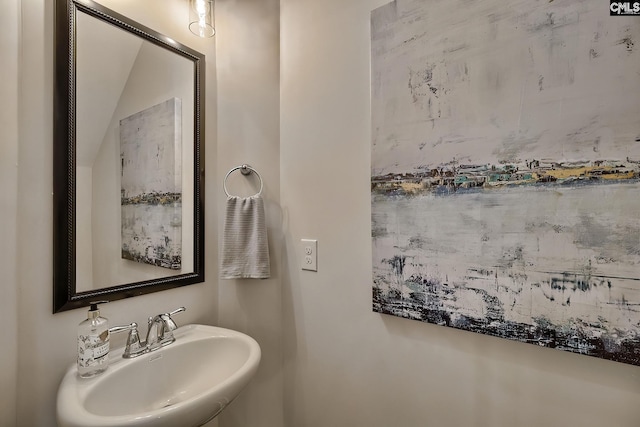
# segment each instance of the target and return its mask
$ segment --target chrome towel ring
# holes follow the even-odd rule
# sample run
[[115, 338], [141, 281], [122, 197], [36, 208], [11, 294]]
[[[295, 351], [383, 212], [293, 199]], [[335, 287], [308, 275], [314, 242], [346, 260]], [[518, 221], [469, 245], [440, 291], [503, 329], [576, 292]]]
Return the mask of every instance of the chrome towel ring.
[[262, 178], [258, 172], [253, 168], [246, 164], [242, 164], [244, 165], [237, 166], [231, 169], [226, 175], [223, 182], [223, 186], [225, 193], [227, 197], [231, 197], [230, 193], [229, 193], [226, 185], [229, 175], [238, 170], [240, 170], [243, 175], [248, 176], [252, 173], [255, 173], [258, 178], [260, 182], [260, 189], [256, 194], [250, 197], [256, 197], [260, 196], [263, 190], [263, 182]]

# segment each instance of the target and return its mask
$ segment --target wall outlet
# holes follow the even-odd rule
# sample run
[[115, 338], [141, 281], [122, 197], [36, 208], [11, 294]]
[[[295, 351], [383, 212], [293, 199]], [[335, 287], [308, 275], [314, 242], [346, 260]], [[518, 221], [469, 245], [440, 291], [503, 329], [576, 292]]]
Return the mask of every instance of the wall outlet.
[[317, 271], [317, 240], [313, 239], [301, 239], [301, 266], [302, 270]]

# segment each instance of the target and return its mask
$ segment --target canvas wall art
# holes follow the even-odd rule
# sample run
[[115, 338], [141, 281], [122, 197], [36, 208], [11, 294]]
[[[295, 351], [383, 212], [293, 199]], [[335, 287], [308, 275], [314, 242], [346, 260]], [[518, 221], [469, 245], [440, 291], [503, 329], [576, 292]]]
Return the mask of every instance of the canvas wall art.
[[516, 2], [437, 0], [397, 0], [371, 12], [371, 45], [373, 309], [378, 312], [640, 366], [640, 18], [609, 16], [608, 4], [597, 0]]
[[120, 120], [121, 168], [121, 218], [122, 258], [138, 262], [176, 270], [181, 269], [182, 249], [182, 173], [181, 160], [182, 146], [181, 123], [181, 99], [173, 98]]

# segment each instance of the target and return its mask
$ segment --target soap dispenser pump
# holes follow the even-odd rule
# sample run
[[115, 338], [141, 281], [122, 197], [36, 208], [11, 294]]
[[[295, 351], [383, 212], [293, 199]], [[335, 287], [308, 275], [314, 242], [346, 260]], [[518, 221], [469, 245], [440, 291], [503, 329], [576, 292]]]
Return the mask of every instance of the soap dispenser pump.
[[77, 368], [79, 376], [83, 378], [89, 378], [104, 372], [108, 366], [109, 340], [109, 327], [108, 320], [100, 315], [98, 304], [109, 302], [107, 301], [90, 302], [91, 307], [88, 311], [87, 319], [80, 323], [78, 329], [78, 347]]

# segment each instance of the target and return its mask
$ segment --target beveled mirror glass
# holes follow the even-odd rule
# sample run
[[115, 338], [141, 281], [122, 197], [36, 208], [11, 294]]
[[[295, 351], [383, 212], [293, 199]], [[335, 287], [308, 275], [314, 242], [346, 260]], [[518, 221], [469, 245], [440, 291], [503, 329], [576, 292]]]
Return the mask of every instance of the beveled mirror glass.
[[204, 167], [204, 105], [204, 56], [199, 53], [90, 0], [56, 0], [54, 123], [54, 312], [85, 306], [93, 299], [115, 300], [204, 281], [203, 185]]

